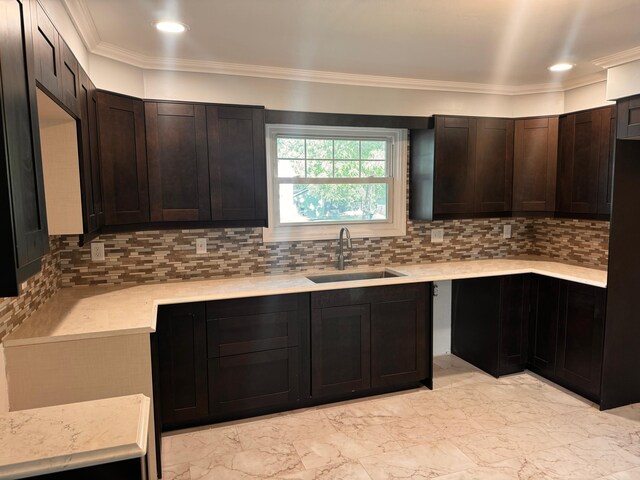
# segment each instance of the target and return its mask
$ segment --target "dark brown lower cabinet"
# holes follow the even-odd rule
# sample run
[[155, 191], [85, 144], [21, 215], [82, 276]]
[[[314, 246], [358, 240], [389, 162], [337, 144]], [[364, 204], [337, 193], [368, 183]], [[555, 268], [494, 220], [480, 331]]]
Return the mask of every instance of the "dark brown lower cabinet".
[[191, 422], [207, 416], [208, 410], [206, 320], [204, 303], [188, 304], [164, 306], [159, 307], [156, 333], [158, 344], [158, 373], [162, 426]]
[[536, 275], [533, 280], [531, 317], [529, 367], [533, 371], [571, 390], [597, 402], [600, 400], [604, 339], [606, 289]]
[[556, 358], [556, 375], [565, 385], [590, 398], [598, 399], [600, 395], [604, 338], [604, 326], [606, 293], [605, 289], [590, 286], [571, 282], [562, 282], [560, 293], [560, 309]]
[[526, 317], [528, 310], [529, 277], [525, 275], [508, 276], [457, 280], [453, 282], [452, 305], [452, 353], [496, 377], [525, 370], [526, 360]]
[[555, 372], [555, 366], [559, 304], [560, 280], [543, 276], [535, 276], [532, 278], [530, 323], [529, 334], [529, 362], [528, 366], [531, 370], [544, 376], [553, 376]]
[[415, 383], [431, 377], [430, 310], [426, 304], [430, 289], [428, 285], [422, 284], [348, 289], [314, 293], [311, 296], [311, 336], [312, 398], [344, 394], [375, 388]]

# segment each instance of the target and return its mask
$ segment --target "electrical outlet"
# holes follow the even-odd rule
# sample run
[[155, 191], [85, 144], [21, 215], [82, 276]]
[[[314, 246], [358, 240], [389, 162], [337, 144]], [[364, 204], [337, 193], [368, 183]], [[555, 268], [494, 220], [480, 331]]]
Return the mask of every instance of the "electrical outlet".
[[199, 238], [197, 239], [196, 240], [196, 254], [206, 254], [207, 252], [207, 239], [205, 238]]
[[434, 243], [443, 243], [444, 237], [444, 229], [442, 228], [438, 228], [436, 229], [432, 229], [431, 232], [431, 242]]
[[504, 239], [508, 239], [512, 238], [512, 226], [509, 224], [507, 224], [503, 226], [503, 237]]
[[100, 242], [92, 242], [91, 245], [91, 257], [92, 261], [103, 261], [105, 260], [105, 256], [104, 243]]

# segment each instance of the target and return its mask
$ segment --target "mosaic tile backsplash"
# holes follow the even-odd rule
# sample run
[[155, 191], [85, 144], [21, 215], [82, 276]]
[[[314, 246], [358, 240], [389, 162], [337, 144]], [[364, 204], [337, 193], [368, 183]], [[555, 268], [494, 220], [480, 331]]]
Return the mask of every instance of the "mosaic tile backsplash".
[[[262, 243], [262, 229], [236, 228], [231, 229], [154, 231], [101, 235], [98, 241], [105, 242], [106, 261], [91, 262], [89, 246], [78, 247], [78, 236], [50, 237], [51, 251], [43, 260], [43, 271], [29, 280], [21, 296], [14, 298], [0, 298], [0, 339], [16, 327], [61, 287], [128, 284], [217, 278], [301, 271], [307, 269], [335, 269], [337, 254], [337, 240], [271, 243]], [[484, 259], [518, 255], [542, 255], [601, 268], [607, 267], [609, 222], [577, 220], [505, 218], [408, 223], [407, 235], [403, 237], [354, 239], [351, 257], [347, 261], [347, 266], [373, 266], [471, 259]], [[204, 255], [195, 254], [195, 239], [206, 237], [210, 252]], [[430, 243], [431, 228], [445, 228], [444, 243]], [[502, 233], [504, 224], [512, 224], [512, 239], [503, 239]]]
[[27, 280], [26, 285], [20, 296], [9, 298], [0, 298], [0, 340], [19, 325], [53, 295], [60, 287], [61, 272], [60, 267], [60, 252], [63, 240], [59, 237], [50, 237], [50, 252], [42, 258], [42, 271]]

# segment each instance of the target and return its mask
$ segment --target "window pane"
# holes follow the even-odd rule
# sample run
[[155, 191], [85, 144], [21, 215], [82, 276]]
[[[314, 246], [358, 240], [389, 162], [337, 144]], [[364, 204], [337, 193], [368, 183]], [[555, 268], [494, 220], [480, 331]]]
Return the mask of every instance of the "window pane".
[[308, 160], [307, 163], [307, 177], [327, 178], [333, 176], [333, 161], [315, 160]]
[[356, 160], [360, 158], [359, 140], [334, 140], [335, 158], [338, 159], [352, 159]]
[[278, 177], [282, 178], [285, 177], [305, 177], [305, 160], [278, 160]]
[[277, 157], [283, 159], [305, 159], [305, 139], [293, 138], [277, 137]]
[[362, 177], [386, 177], [386, 161], [362, 161]]
[[333, 140], [315, 139], [307, 139], [307, 158], [312, 159], [333, 159]]
[[280, 189], [280, 223], [300, 223], [326, 221], [360, 221], [387, 220], [387, 202], [388, 188], [387, 184], [369, 184], [361, 185], [355, 184], [321, 185], [281, 184]]
[[338, 178], [358, 178], [360, 175], [360, 161], [335, 161], [335, 171], [334, 176]]
[[361, 158], [371, 160], [386, 160], [386, 141], [361, 141]]

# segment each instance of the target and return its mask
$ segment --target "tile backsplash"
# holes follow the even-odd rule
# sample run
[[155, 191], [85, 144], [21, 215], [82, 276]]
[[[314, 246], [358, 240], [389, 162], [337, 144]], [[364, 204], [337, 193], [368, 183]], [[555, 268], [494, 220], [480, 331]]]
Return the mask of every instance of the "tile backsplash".
[[60, 287], [61, 272], [60, 267], [60, 252], [63, 240], [59, 237], [50, 237], [50, 252], [42, 258], [42, 270], [26, 281], [26, 286], [18, 297], [0, 298], [0, 341], [53, 295]]

